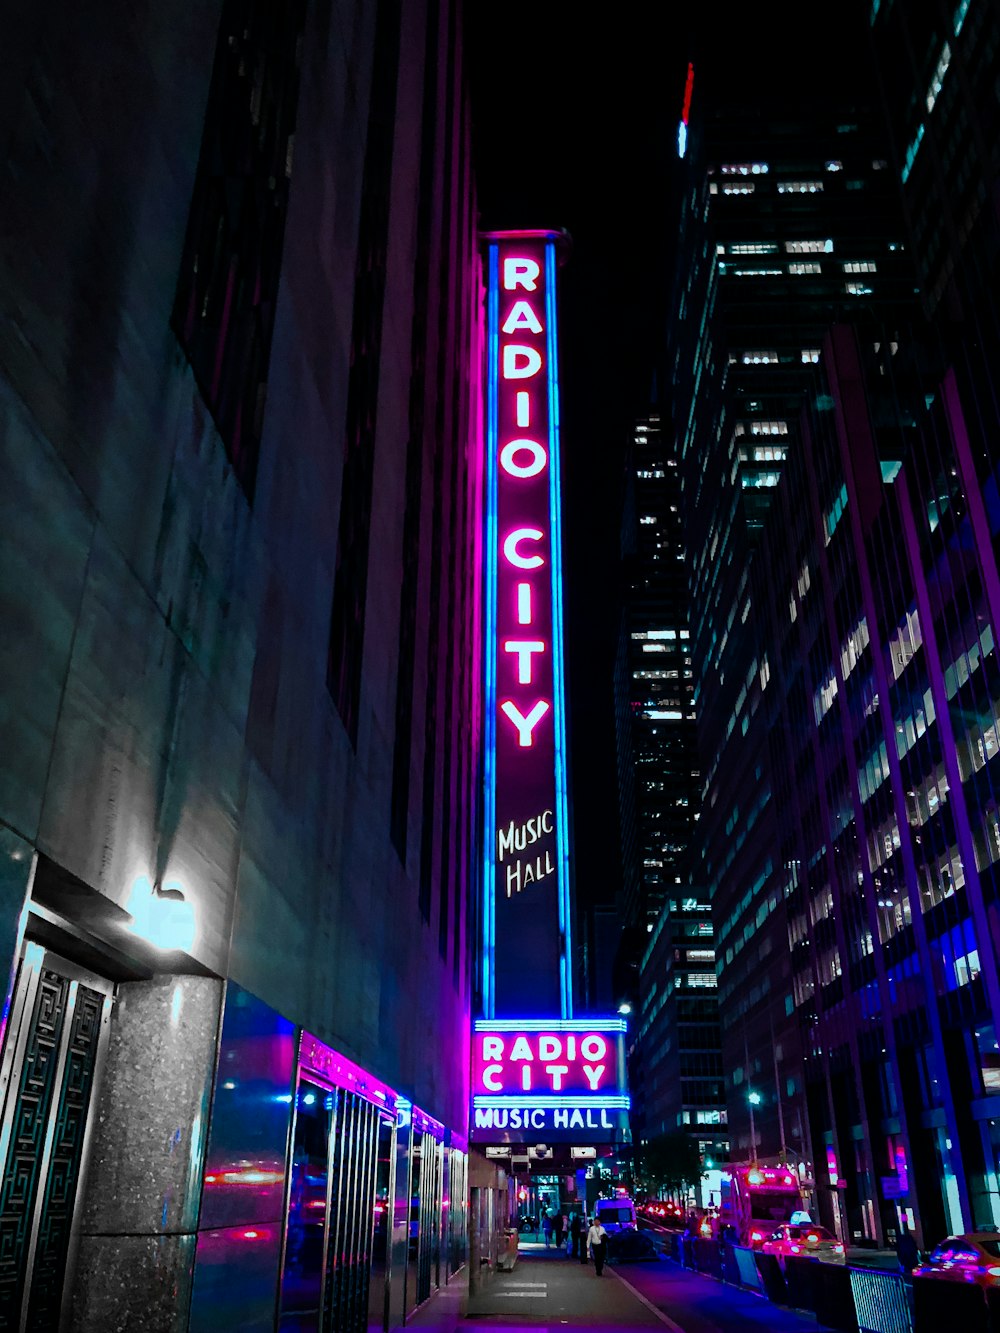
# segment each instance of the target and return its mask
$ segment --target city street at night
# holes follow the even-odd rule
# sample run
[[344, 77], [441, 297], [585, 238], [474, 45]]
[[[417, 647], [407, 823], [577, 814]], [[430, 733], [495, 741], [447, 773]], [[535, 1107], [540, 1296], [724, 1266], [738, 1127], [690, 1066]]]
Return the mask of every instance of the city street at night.
[[567, 0], [0, 0], [0, 1333], [366, 1333], [600, 1330], [605, 1333], [1000, 1333], [1000, 0], [703, 0], [584, 8]]

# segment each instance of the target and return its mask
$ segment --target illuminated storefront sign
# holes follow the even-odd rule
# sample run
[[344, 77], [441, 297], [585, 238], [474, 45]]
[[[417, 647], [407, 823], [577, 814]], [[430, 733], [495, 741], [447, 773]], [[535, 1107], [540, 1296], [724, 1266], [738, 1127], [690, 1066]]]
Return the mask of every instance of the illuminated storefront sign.
[[472, 1041], [472, 1138], [482, 1141], [531, 1142], [539, 1138], [568, 1139], [588, 1130], [600, 1141], [613, 1141], [627, 1124], [628, 1099], [625, 1080], [624, 1021], [619, 1018], [552, 1021], [537, 1019], [480, 1020], [475, 1023]]
[[491, 234], [488, 249], [486, 749], [483, 999], [487, 1016], [529, 1012], [569, 1018], [572, 1010], [563, 666], [559, 440], [556, 329], [556, 249], [561, 232], [512, 232]]

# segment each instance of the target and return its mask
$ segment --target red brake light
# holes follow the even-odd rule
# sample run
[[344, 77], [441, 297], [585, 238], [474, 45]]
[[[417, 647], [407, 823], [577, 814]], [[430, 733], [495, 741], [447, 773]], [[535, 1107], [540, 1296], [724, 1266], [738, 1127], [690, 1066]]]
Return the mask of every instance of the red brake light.
[[791, 1244], [791, 1249], [793, 1253], [800, 1253], [800, 1246], [795, 1244]]
[[757, 1241], [762, 1239], [762, 1233], [754, 1230], [751, 1234], [751, 1240]]
[[817, 1243], [819, 1239], [818, 1235], [814, 1233], [809, 1233], [807, 1236], [807, 1240], [811, 1243]]
[[835, 1252], [840, 1253], [844, 1253], [844, 1246], [839, 1243], [835, 1243], [834, 1248]]

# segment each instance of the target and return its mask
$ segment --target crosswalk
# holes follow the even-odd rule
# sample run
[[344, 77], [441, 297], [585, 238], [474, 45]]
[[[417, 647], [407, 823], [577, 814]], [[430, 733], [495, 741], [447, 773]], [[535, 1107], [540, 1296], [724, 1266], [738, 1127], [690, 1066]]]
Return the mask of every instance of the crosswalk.
[[548, 1292], [548, 1284], [544, 1282], [529, 1281], [513, 1277], [504, 1280], [502, 1289], [497, 1289], [492, 1295], [507, 1299], [546, 1299]]

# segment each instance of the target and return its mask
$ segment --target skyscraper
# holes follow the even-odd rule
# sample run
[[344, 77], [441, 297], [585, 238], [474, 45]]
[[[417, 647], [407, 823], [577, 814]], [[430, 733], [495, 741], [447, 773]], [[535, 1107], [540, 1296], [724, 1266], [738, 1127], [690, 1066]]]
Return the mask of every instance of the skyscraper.
[[696, 69], [682, 173], [680, 238], [668, 335], [667, 368], [676, 433], [691, 606], [691, 637], [702, 783], [698, 839], [702, 860], [695, 870], [712, 899], [733, 1157], [792, 1155], [810, 1163], [798, 1031], [789, 997], [791, 977], [782, 904], [786, 874], [783, 813], [776, 800], [763, 701], [774, 667], [752, 592], [751, 568], [787, 458], [801, 447], [798, 416], [813, 389], [824, 331], [837, 317], [880, 328], [904, 310], [912, 289], [886, 149], [880, 146], [871, 110], [849, 100], [789, 105], [765, 96], [752, 105], [734, 99], [727, 87]]

